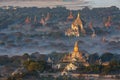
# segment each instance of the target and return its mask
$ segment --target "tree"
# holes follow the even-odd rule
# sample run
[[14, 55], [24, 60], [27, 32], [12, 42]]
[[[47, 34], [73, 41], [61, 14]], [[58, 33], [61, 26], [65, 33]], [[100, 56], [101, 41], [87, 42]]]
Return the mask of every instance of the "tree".
[[111, 53], [105, 53], [101, 55], [101, 58], [102, 62], [111, 61], [113, 58], [115, 56]]
[[103, 67], [102, 72], [104, 74], [117, 73], [119, 73], [120, 69], [120, 65], [119, 61], [111, 60], [113, 61], [110, 61], [109, 65]]
[[30, 62], [30, 63], [27, 68], [29, 72], [30, 71], [31, 73], [31, 71], [35, 71], [40, 69], [41, 68], [39, 63], [37, 62]]
[[99, 61], [99, 55], [97, 53], [93, 53], [95, 54], [91, 54], [89, 57], [89, 60], [88, 60], [90, 64], [95, 64], [98, 59]]
[[47, 66], [45, 61], [36, 61], [30, 60], [26, 60], [25, 62], [24, 60], [23, 66], [30, 72], [36, 71], [40, 71], [40, 72], [44, 71]]

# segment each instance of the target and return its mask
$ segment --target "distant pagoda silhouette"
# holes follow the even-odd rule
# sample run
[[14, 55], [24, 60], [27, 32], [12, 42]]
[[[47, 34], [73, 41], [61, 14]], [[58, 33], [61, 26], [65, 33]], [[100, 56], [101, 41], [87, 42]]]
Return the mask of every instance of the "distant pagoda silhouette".
[[25, 22], [27, 24], [29, 24], [31, 22], [31, 18], [30, 17], [26, 17]]
[[41, 24], [44, 25], [45, 25], [50, 18], [50, 14], [48, 12], [46, 17], [42, 17], [40, 21]]
[[70, 13], [68, 17], [67, 16], [67, 21], [72, 20], [74, 18], [72, 12], [70, 10]]
[[112, 21], [111, 16], [108, 16], [108, 17], [104, 24], [105, 27], [108, 28], [111, 26]]

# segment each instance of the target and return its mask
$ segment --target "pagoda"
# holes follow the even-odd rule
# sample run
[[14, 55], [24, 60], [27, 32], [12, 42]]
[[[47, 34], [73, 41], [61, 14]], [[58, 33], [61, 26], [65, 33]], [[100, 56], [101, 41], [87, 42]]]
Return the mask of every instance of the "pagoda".
[[77, 37], [81, 35], [79, 34], [81, 34], [85, 35], [86, 33], [85, 29], [84, 29], [82, 20], [80, 18], [80, 14], [78, 12], [77, 19], [76, 17], [75, 21], [73, 21], [72, 25], [71, 23], [71, 28], [67, 29], [67, 32], [66, 30], [65, 35], [70, 36], [76, 36]]
[[45, 21], [44, 18], [41, 18], [40, 23], [43, 25], [45, 25]]
[[74, 18], [72, 12], [70, 10], [70, 13], [68, 17], [67, 16], [67, 21], [70, 20], [72, 20]]
[[76, 30], [76, 27], [80, 28], [81, 33], [85, 34], [85, 29], [83, 28], [83, 24], [81, 19], [80, 18], [80, 14], [78, 13], [76, 20], [73, 22], [71, 26], [73, 30]]
[[72, 64], [76, 63], [76, 62], [81, 64], [85, 66], [89, 66], [89, 65], [87, 61], [87, 55], [83, 54], [79, 49], [78, 42], [80, 41], [76, 41], [74, 47], [73, 51], [67, 55], [64, 56], [61, 60], [62, 63], [74, 63]]
[[28, 24], [32, 21], [31, 20], [28, 16], [25, 20], [25, 23]]
[[92, 31], [92, 35], [91, 36], [92, 38], [96, 37], [96, 33], [94, 28], [93, 27], [93, 23], [91, 21], [88, 26], [89, 26], [89, 27]]
[[111, 25], [111, 16], [108, 16], [108, 18], [104, 25], [106, 28], [110, 27]]
[[45, 21], [48, 21], [50, 18], [50, 14], [48, 12], [46, 18], [45, 16]]
[[47, 22], [50, 18], [50, 14], [48, 12], [46, 17], [42, 17], [40, 21], [40, 22], [43, 26], [46, 25]]

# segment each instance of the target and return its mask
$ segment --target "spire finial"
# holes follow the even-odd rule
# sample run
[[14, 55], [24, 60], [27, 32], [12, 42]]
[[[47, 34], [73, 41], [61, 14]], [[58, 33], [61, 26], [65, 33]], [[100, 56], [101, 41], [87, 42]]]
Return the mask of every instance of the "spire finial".
[[74, 47], [74, 51], [77, 52], [79, 51], [78, 42], [79, 41], [76, 41]]
[[80, 13], [78, 13], [77, 18], [80, 18]]

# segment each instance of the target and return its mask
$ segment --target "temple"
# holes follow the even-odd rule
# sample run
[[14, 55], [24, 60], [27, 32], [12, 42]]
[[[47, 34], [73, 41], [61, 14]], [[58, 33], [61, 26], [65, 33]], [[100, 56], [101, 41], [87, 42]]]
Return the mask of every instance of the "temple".
[[70, 10], [70, 13], [68, 17], [67, 16], [67, 21], [72, 20], [74, 18], [72, 12]]
[[67, 71], [71, 70], [75, 70], [79, 67], [77, 66], [89, 66], [89, 62], [88, 64], [87, 59], [88, 56], [87, 55], [82, 53], [79, 49], [78, 43], [80, 42], [78, 41], [76, 41], [74, 47], [73, 51], [70, 53], [64, 56], [60, 61], [60, 65], [63, 66], [64, 65], [63, 69], [64, 67], [64, 70], [69, 70]]
[[48, 21], [50, 17], [50, 14], [48, 12], [46, 18], [45, 16], [45, 21]]
[[92, 35], [91, 36], [92, 38], [96, 37], [96, 33], [94, 28], [93, 27], [93, 23], [91, 21], [88, 26], [89, 26], [89, 27], [92, 31]]
[[28, 24], [32, 21], [31, 20], [28, 16], [25, 20], [25, 23]]
[[80, 41], [76, 41], [74, 47], [74, 51], [73, 49], [72, 53], [69, 54], [64, 56], [64, 59], [63, 57], [62, 62], [79, 62], [83, 63], [84, 66], [87, 66], [88, 65], [86, 60], [88, 60], [86, 58], [88, 57], [82, 53], [79, 49], [78, 42]]
[[72, 29], [76, 29], [77, 26], [79, 30], [79, 26], [80, 28], [81, 33], [85, 34], [85, 29], [84, 31], [82, 20], [80, 19], [80, 15], [79, 12], [76, 19], [72, 24]]
[[108, 18], [104, 25], [106, 28], [110, 27], [111, 25], [111, 16], [108, 16]]
[[46, 25], [47, 22], [50, 18], [50, 14], [48, 12], [47, 15], [44, 19], [44, 17], [41, 18], [40, 22], [43, 26]]
[[81, 35], [80, 34], [86, 35], [85, 34], [86, 32], [84, 28], [83, 29], [83, 24], [81, 19], [80, 18], [80, 14], [78, 13], [77, 17], [73, 23], [71, 24], [71, 28], [68, 29], [65, 33], [65, 35], [72, 36], [72, 35], [77, 37]]
[[45, 21], [44, 18], [41, 18], [40, 23], [43, 25], [45, 25]]

